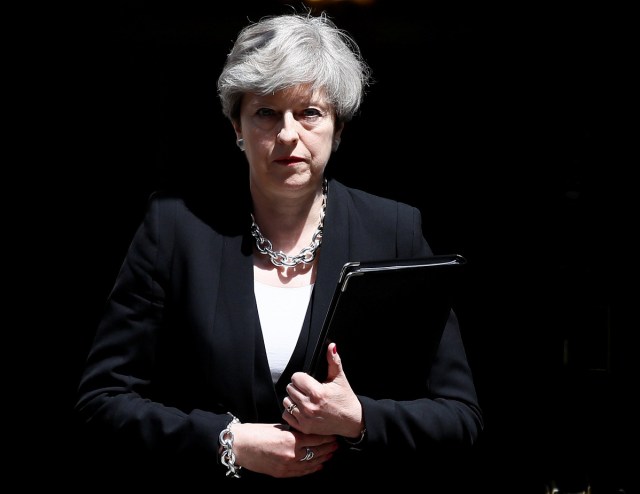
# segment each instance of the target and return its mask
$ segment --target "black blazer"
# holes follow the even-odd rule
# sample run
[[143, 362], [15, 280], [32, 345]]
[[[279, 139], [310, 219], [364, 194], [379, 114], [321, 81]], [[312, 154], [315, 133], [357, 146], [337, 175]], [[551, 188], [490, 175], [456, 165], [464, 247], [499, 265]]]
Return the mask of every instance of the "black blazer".
[[[342, 264], [351, 260], [427, 256], [432, 253], [423, 235], [419, 209], [345, 186], [335, 180], [330, 180], [316, 283], [300, 337], [291, 360], [276, 386], [272, 383], [253, 290], [253, 267], [248, 194], [236, 194], [231, 202], [223, 202], [219, 195], [155, 193], [150, 199], [147, 213], [134, 237], [105, 308], [81, 379], [76, 409], [91, 438], [88, 442], [103, 453], [98, 465], [109, 459], [136, 472], [146, 461], [156, 476], [171, 470], [157, 465], [190, 465], [191, 471], [204, 474], [208, 481], [226, 480], [224, 467], [218, 464], [218, 435], [230, 420], [229, 411], [243, 422], [282, 422], [282, 399], [291, 375], [309, 361]], [[369, 472], [376, 461], [393, 477], [398, 475], [388, 461], [395, 455], [402, 464], [432, 453], [472, 446], [482, 427], [481, 414], [455, 315], [452, 313], [429, 377], [428, 395], [413, 401], [374, 400], [360, 395], [368, 431], [362, 451], [342, 450], [329, 463], [322, 475]], [[242, 470], [243, 479], [265, 478]]]

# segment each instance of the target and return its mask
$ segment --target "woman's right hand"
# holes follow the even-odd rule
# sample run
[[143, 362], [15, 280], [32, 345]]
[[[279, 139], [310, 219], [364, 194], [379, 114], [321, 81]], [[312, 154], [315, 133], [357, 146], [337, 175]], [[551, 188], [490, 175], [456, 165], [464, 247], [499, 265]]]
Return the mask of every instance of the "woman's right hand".
[[316, 472], [322, 469], [324, 463], [331, 458], [333, 454], [338, 448], [337, 438], [333, 436], [312, 434], [306, 434], [290, 429], [287, 425], [279, 424], [263, 424], [244, 423], [233, 425], [232, 430], [234, 437], [233, 451], [236, 457], [236, 465], [251, 471], [268, 475], [279, 478], [297, 477]]

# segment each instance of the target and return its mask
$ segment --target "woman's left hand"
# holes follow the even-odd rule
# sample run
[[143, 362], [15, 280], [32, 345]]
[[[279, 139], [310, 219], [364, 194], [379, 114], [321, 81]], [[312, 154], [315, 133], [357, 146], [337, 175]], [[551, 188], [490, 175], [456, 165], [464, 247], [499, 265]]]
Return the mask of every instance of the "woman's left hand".
[[284, 410], [283, 415], [284, 420], [293, 428], [304, 433], [331, 435], [337, 435], [353, 438], [359, 437], [364, 426], [364, 422], [361, 403], [353, 391], [344, 372], [335, 343], [331, 343], [327, 350], [328, 372], [326, 381], [321, 383], [309, 375], [303, 372], [297, 372], [292, 375], [291, 383], [287, 385], [288, 396], [283, 399]]

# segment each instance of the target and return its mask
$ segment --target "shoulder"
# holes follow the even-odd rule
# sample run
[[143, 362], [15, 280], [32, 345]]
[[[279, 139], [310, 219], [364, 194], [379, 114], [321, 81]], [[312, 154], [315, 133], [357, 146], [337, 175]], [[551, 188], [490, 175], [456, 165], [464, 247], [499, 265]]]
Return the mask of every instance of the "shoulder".
[[429, 254], [430, 249], [422, 231], [422, 215], [417, 207], [395, 199], [379, 195], [346, 185], [335, 180], [329, 182], [329, 190], [327, 210], [327, 216], [331, 225], [341, 229], [362, 244], [366, 244], [367, 253], [357, 253], [359, 258], [410, 257]]
[[242, 194], [230, 194], [212, 188], [208, 190], [195, 189], [183, 190], [157, 190], [151, 193], [148, 200], [148, 213], [152, 216], [156, 216], [158, 220], [165, 222], [169, 220], [177, 223], [176, 227], [188, 227], [196, 224], [229, 235], [235, 235], [247, 229], [250, 221], [250, 205]]
[[188, 210], [185, 199], [179, 194], [173, 193], [163, 190], [155, 190], [148, 196], [145, 215], [145, 221], [148, 225], [157, 227], [161, 224], [164, 229], [170, 224], [175, 224], [178, 217], [183, 217]]
[[376, 194], [357, 188], [346, 185], [334, 179], [329, 181], [329, 187], [334, 190], [338, 200], [342, 202], [347, 202], [359, 209], [370, 210], [374, 210], [384, 214], [385, 212], [390, 214], [397, 215], [408, 216], [420, 215], [420, 211], [416, 206], [388, 197]]

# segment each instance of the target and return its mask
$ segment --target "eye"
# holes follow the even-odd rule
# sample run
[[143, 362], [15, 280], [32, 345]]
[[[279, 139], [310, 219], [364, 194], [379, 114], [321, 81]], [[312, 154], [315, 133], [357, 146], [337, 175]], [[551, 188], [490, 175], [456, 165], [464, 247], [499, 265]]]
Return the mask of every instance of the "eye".
[[302, 113], [304, 117], [308, 119], [313, 118], [320, 117], [323, 115], [321, 111], [316, 108], [308, 108], [302, 111]]
[[256, 115], [262, 117], [270, 117], [275, 115], [275, 113], [272, 109], [264, 107], [265, 108], [260, 108], [256, 111]]

